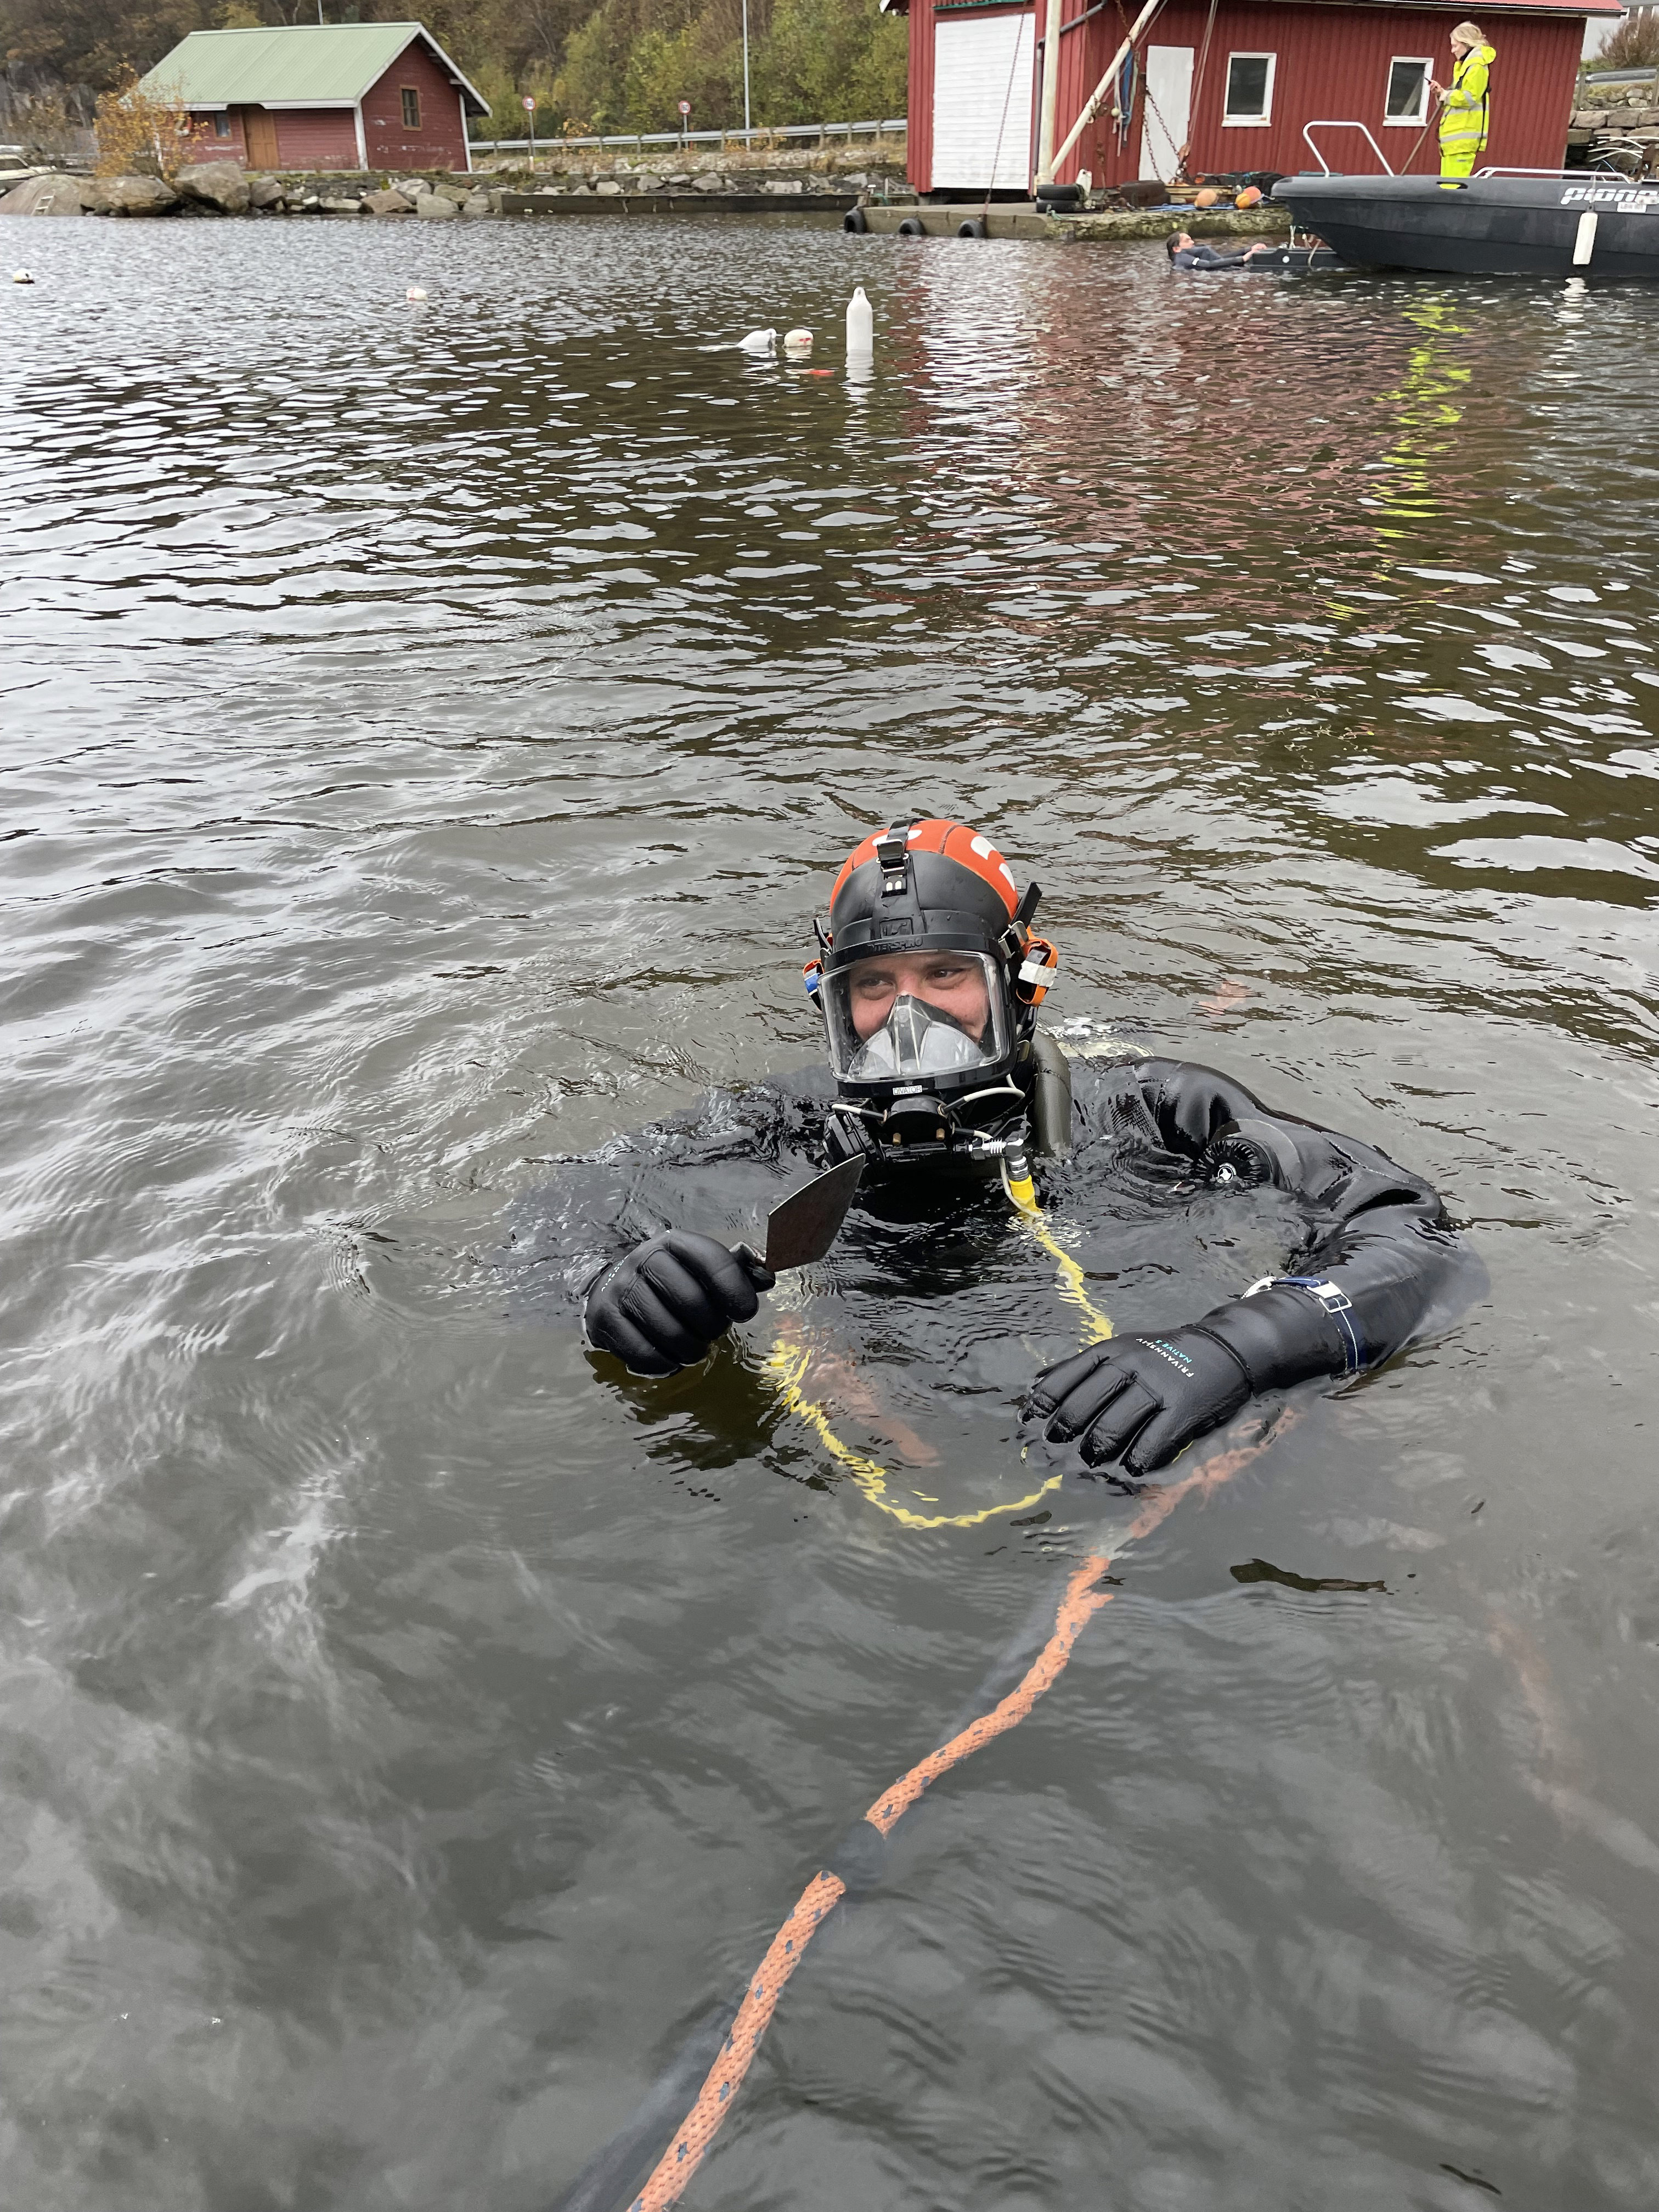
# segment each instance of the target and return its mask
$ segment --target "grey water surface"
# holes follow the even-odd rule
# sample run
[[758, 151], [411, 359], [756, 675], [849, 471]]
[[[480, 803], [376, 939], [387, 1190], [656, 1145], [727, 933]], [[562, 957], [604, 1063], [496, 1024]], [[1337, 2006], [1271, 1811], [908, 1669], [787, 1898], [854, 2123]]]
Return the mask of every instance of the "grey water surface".
[[[471, 227], [61, 222], [6, 228], [39, 282], [0, 294], [0, 699], [3, 703], [3, 1519], [0, 1521], [0, 2203], [47, 2212], [533, 2212], [569, 2186], [711, 2004], [738, 1990], [802, 1887], [876, 1794], [940, 1739], [997, 1652], [1130, 1509], [1084, 1488], [963, 1528], [920, 1531], [886, 1516], [767, 1379], [779, 1300], [701, 1376], [625, 1390], [594, 1371], [567, 1322], [499, 1296], [489, 1255], [562, 1158], [814, 1049], [798, 971], [834, 867], [860, 831], [910, 804], [962, 813], [1040, 880], [1065, 967], [1053, 1014], [1214, 1066], [1430, 1173], [1490, 1269], [1491, 1292], [1437, 1341], [1309, 1407], [1272, 1451], [1117, 1562], [1121, 1584], [1034, 1717], [936, 1786], [896, 1834], [883, 1882], [805, 1961], [687, 2206], [826, 2212], [1384, 2212], [1481, 2205], [1646, 2212], [1659, 2200], [1659, 1620], [1655, 1158], [1659, 293], [1557, 284], [1171, 277], [1158, 248], [890, 242], [769, 218]], [[1021, 1495], [1011, 1400], [849, 1398], [844, 1437], [944, 1512]], [[1075, 1315], [1001, 1298], [989, 1275], [983, 1324], [1011, 1380], [1066, 1350]], [[838, 319], [854, 280], [878, 308], [874, 379], [842, 374]], [[801, 322], [820, 333], [813, 374], [711, 346]], [[839, 1351], [833, 1261], [794, 1294], [790, 1322]], [[1169, 1266], [1253, 1267], [1212, 1219]], [[921, 1310], [891, 1323], [936, 1376], [951, 1360]], [[1128, 1295], [1092, 1247], [1091, 1295]]]

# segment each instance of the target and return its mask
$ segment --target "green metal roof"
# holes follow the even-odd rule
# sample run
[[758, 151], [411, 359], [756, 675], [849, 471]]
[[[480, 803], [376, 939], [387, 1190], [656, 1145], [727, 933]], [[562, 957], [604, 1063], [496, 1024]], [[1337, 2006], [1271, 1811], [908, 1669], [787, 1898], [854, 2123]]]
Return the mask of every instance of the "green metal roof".
[[425, 45], [482, 115], [489, 105], [464, 76], [421, 23], [407, 22], [205, 30], [191, 33], [142, 79], [142, 89], [179, 96], [188, 105], [356, 103], [416, 39]]

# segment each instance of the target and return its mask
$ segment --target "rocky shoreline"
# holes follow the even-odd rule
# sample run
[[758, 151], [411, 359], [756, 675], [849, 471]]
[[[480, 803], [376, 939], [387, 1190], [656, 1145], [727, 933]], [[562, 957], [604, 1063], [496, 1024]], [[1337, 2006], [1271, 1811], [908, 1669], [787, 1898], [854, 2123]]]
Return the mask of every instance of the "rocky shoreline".
[[204, 161], [180, 169], [170, 182], [154, 176], [100, 177], [56, 172], [33, 175], [0, 197], [0, 214], [19, 216], [187, 216], [308, 215], [446, 221], [501, 215], [505, 197], [523, 212], [526, 198], [537, 203], [675, 197], [758, 198], [783, 206], [829, 191], [911, 201], [916, 196], [902, 178], [902, 153], [882, 147], [856, 155], [744, 148], [669, 149], [674, 159], [636, 167], [617, 157], [581, 156], [556, 145], [532, 169], [526, 161], [497, 158], [471, 173], [246, 172], [231, 161]]
[[394, 185], [383, 177], [332, 175], [298, 178], [245, 172], [230, 162], [215, 161], [180, 169], [170, 183], [153, 176], [94, 177], [62, 174], [36, 176], [0, 198], [0, 215], [142, 216], [289, 215], [398, 216], [444, 220], [499, 214], [501, 196], [475, 179], [399, 178]]

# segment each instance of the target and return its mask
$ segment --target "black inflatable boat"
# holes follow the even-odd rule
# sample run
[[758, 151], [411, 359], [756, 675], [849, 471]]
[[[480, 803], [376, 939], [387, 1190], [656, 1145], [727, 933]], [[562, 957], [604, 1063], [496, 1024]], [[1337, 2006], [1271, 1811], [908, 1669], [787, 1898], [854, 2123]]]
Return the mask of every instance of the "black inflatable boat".
[[1659, 182], [1643, 182], [1585, 170], [1547, 173], [1489, 170], [1449, 184], [1431, 177], [1308, 173], [1281, 179], [1272, 196], [1289, 208], [1297, 228], [1316, 234], [1349, 264], [1480, 276], [1528, 275], [1659, 278]]

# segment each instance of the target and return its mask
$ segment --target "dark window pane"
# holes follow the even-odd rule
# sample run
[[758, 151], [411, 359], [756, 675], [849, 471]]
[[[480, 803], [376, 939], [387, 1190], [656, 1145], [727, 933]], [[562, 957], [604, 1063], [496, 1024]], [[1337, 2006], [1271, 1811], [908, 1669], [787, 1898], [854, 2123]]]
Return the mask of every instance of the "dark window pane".
[[1427, 71], [1425, 63], [1413, 60], [1395, 60], [1391, 66], [1387, 97], [1386, 113], [1389, 118], [1414, 120], [1423, 112], [1423, 94]]
[[1267, 56], [1233, 56], [1230, 61], [1225, 113], [1231, 117], [1259, 116], [1265, 112], [1268, 71]]
[[413, 88], [404, 88], [401, 91], [403, 121], [405, 127], [412, 129], [418, 128], [420, 124], [420, 102], [418, 91]]

